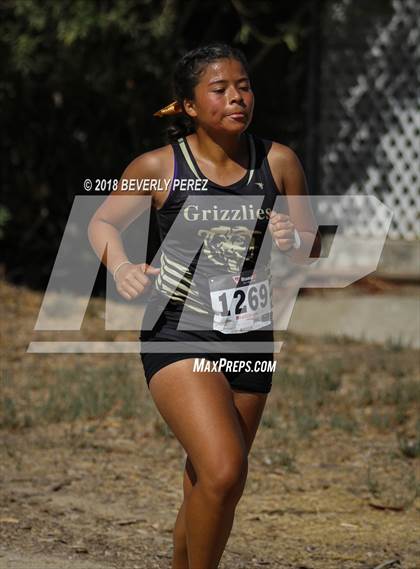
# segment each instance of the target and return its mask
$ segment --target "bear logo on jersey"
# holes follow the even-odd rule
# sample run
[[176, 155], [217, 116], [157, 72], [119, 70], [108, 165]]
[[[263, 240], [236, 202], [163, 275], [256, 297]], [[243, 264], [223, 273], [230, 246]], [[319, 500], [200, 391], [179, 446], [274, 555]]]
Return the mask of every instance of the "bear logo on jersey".
[[245, 226], [241, 226], [233, 228], [226, 226], [219, 226], [206, 230], [199, 230], [199, 236], [204, 239], [203, 251], [210, 261], [217, 265], [222, 265], [227, 267], [230, 272], [240, 272], [244, 261], [252, 261], [256, 252], [255, 234], [261, 231], [252, 231]]

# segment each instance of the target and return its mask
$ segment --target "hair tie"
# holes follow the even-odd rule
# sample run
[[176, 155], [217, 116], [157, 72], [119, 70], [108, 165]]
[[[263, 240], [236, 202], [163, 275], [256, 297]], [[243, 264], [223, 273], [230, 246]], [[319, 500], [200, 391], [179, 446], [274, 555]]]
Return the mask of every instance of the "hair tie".
[[164, 117], [166, 116], [178, 114], [184, 112], [182, 111], [182, 107], [176, 100], [171, 103], [153, 114], [153, 116], [160, 117]]

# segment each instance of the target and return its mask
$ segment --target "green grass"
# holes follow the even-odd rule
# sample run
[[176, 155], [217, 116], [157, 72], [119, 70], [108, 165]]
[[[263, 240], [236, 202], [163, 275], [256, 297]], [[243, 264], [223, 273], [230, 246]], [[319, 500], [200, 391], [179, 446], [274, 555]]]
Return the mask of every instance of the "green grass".
[[409, 380], [401, 381], [397, 380], [389, 387], [381, 393], [381, 402], [388, 405], [398, 405], [412, 403], [420, 403], [420, 381]]
[[4, 427], [15, 428], [19, 426], [19, 421], [18, 414], [16, 408], [15, 402], [9, 397], [6, 396], [1, 399], [0, 404], [0, 427]]
[[420, 419], [417, 419], [416, 424], [416, 431], [414, 437], [409, 437], [405, 434], [401, 434], [397, 435], [397, 439], [400, 451], [403, 456], [410, 458], [420, 458]]
[[[310, 436], [311, 432], [317, 429], [321, 424], [320, 417], [322, 410], [331, 400], [339, 390], [342, 384], [342, 376], [344, 369], [342, 361], [335, 357], [327, 359], [321, 364], [308, 363], [301, 372], [294, 371], [286, 367], [276, 374], [275, 379], [279, 392], [284, 403], [279, 402], [279, 412], [288, 408], [288, 416], [291, 412], [294, 428], [298, 436], [302, 438]], [[270, 429], [276, 429], [276, 420], [268, 416], [262, 424]]]
[[[310, 437], [321, 425], [353, 434], [361, 428], [370, 426], [384, 433], [393, 433], [407, 428], [411, 436], [401, 442], [401, 452], [406, 456], [418, 457], [420, 442], [413, 442], [413, 434], [410, 428], [413, 409], [420, 401], [420, 383], [416, 378], [417, 361], [411, 351], [404, 351], [397, 342], [390, 347], [381, 346], [357, 348], [356, 355], [348, 356], [348, 350], [333, 347], [324, 355], [317, 352], [313, 358], [291, 357], [291, 363], [278, 371], [274, 378], [273, 408], [265, 410], [260, 426], [267, 431], [268, 436], [287, 445], [292, 439]], [[39, 368], [28, 360], [15, 378], [13, 368], [3, 369], [0, 393], [0, 427], [16, 429], [64, 421], [71, 423], [79, 419], [101, 419], [108, 416], [152, 421], [154, 433], [164, 438], [173, 436], [165, 422], [159, 417], [152, 399], [142, 386], [144, 380], [139, 362], [125, 358], [108, 359], [109, 365], [96, 366], [84, 363], [83, 358], [67, 361], [56, 371]], [[371, 407], [372, 414], [363, 414], [365, 407]], [[352, 413], [345, 410], [351, 406]]]
[[55, 422], [63, 420], [73, 420], [79, 418], [94, 418], [101, 417], [112, 411], [117, 415], [126, 418], [136, 416], [136, 402], [138, 394], [129, 367], [124, 363], [100, 368], [84, 368], [80, 365], [76, 365], [75, 368], [59, 370], [55, 381], [51, 386], [45, 403], [38, 408], [39, 417], [49, 422]]
[[349, 433], [354, 433], [358, 430], [358, 426], [357, 421], [352, 417], [347, 415], [337, 414], [333, 414], [330, 420], [330, 424], [331, 428], [335, 429], [339, 429]]
[[173, 433], [167, 424], [160, 416], [157, 416], [154, 421], [153, 424], [154, 433], [159, 437], [163, 438], [164, 439], [174, 438], [174, 434]]
[[394, 426], [394, 422], [390, 413], [386, 412], [382, 412], [374, 411], [370, 417], [369, 420], [370, 425], [379, 431], [383, 432], [387, 432]]
[[389, 351], [394, 352], [399, 352], [403, 351], [405, 347], [405, 343], [404, 343], [402, 338], [402, 334], [401, 333], [398, 337], [392, 336], [388, 338], [387, 339], [384, 344], [384, 348]]
[[275, 429], [277, 426], [277, 420], [271, 413], [265, 412], [264, 413], [261, 420], [261, 426], [266, 428], [269, 429]]
[[8, 395], [4, 395], [0, 400], [0, 426], [7, 428], [22, 428], [38, 424], [56, 423], [63, 421], [73, 421], [77, 419], [100, 419], [109, 414], [123, 418], [144, 417], [144, 414], [150, 415], [150, 404], [145, 405], [142, 401], [140, 383], [142, 379], [140, 370], [124, 362], [99, 367], [85, 366], [78, 362], [73, 367], [59, 369], [46, 379], [36, 375], [36, 371], [33, 372], [33, 382], [36, 386], [36, 397], [27, 390], [23, 392], [19, 403]]
[[361, 407], [371, 406], [374, 402], [374, 395], [371, 386], [367, 383], [363, 383], [360, 387], [360, 391], [358, 393], [358, 405], [363, 406]]
[[303, 373], [292, 372], [287, 367], [281, 372], [279, 372], [279, 377], [275, 379], [281, 384], [281, 389], [285, 389], [290, 394], [298, 395], [304, 399], [318, 405], [322, 405], [325, 399], [326, 393], [333, 391], [337, 391], [341, 385], [341, 368], [337, 360], [333, 360], [320, 367], [310, 364], [307, 365]]
[[317, 418], [316, 414], [311, 407], [305, 406], [302, 406], [294, 408], [293, 412], [295, 424], [297, 431], [298, 435], [302, 438], [306, 438], [314, 430], [318, 428], [320, 424]]

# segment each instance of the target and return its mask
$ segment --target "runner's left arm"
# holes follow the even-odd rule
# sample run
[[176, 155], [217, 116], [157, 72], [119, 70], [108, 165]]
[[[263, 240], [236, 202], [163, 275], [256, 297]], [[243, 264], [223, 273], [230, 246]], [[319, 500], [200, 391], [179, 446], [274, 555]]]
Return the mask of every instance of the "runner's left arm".
[[[278, 248], [290, 257], [296, 264], [310, 264], [320, 257], [321, 249], [321, 235], [311, 206], [305, 174], [299, 159], [292, 149], [286, 146], [273, 142], [274, 162], [279, 175], [286, 199], [288, 214], [276, 212], [272, 212], [270, 219], [270, 230]], [[298, 233], [300, 244], [296, 248], [295, 228]]]

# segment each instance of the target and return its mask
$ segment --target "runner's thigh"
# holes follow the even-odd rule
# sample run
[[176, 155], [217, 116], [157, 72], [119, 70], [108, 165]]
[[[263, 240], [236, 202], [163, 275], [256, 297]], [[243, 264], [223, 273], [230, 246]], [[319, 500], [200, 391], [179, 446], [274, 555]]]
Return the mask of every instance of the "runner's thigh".
[[236, 408], [243, 435], [247, 447], [248, 453], [250, 450], [253, 442], [256, 435], [265, 406], [268, 395], [267, 393], [258, 393], [233, 390], [234, 404]]
[[233, 484], [239, 472], [244, 470], [247, 457], [247, 447], [242, 431], [230, 386], [226, 378], [222, 373], [193, 371], [193, 359], [185, 359], [166, 366], [157, 372], [152, 378], [149, 386], [152, 397], [160, 413], [189, 456], [198, 478], [208, 480], [213, 479], [214, 483], [228, 484], [231, 477]]

